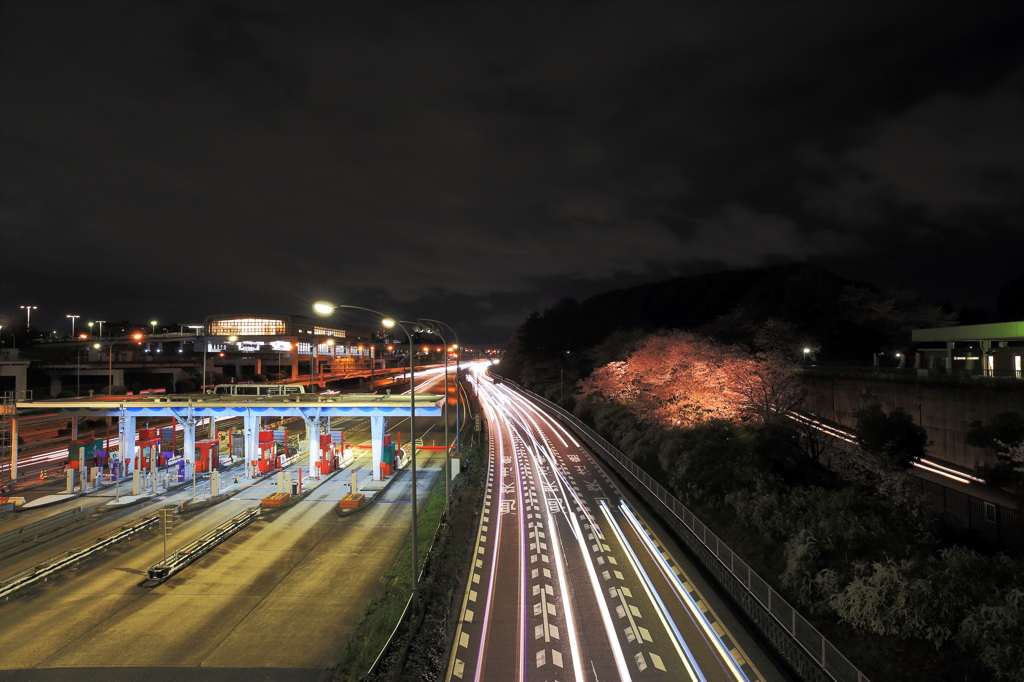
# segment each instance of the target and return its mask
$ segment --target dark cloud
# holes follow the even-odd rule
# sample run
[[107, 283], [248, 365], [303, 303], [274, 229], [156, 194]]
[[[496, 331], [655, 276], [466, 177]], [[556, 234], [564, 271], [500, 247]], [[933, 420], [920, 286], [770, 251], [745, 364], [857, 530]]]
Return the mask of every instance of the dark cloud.
[[208, 313], [258, 309], [303, 313], [312, 299], [328, 296], [457, 321], [482, 338], [502, 339], [528, 312], [560, 298], [710, 268], [809, 260], [831, 266], [845, 276], [917, 289], [924, 295], [992, 306], [998, 286], [1016, 274], [980, 264], [987, 277], [965, 270], [960, 281], [925, 267], [899, 267], [891, 253], [928, 253], [933, 260], [960, 254], [964, 239], [1012, 243], [1022, 228], [1024, 13], [1013, 3], [871, 3], [156, 3], [7, 2], [1, 6], [0, 209], [4, 266], [0, 294], [6, 308], [33, 302], [59, 322], [67, 311], [89, 316], [196, 319]]

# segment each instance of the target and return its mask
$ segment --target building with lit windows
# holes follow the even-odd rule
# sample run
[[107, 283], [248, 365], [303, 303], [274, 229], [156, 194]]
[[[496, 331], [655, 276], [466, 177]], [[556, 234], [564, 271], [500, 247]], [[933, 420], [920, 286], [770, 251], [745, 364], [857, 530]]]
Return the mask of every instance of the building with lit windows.
[[279, 373], [289, 377], [350, 369], [382, 367], [374, 349], [376, 344], [384, 341], [384, 330], [377, 331], [340, 324], [328, 323], [324, 320], [290, 315], [219, 315], [205, 318], [204, 353], [209, 359], [208, 371], [239, 381], [258, 374], [268, 376]]

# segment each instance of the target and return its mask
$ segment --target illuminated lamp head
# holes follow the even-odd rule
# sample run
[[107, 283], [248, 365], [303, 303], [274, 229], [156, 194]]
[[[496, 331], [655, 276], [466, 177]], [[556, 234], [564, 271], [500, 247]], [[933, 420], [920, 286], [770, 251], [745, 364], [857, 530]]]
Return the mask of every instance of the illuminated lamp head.
[[313, 308], [315, 312], [321, 315], [329, 315], [335, 310], [335, 306], [329, 303], [320, 301], [314, 304]]

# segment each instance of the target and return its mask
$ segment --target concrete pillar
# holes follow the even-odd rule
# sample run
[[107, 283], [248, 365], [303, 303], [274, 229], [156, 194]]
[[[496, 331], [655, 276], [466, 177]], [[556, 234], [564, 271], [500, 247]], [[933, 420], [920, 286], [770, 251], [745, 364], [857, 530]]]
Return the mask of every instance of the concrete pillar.
[[140, 470], [132, 470], [132, 495], [136, 496], [140, 494]]
[[183, 436], [183, 453], [186, 461], [191, 461], [193, 468], [195, 465], [196, 450], [195, 445], [195, 434], [196, 432], [195, 419], [187, 419], [182, 420]]
[[70, 424], [71, 430], [71, 440], [78, 440], [78, 428], [79, 418], [76, 416], [72, 416]]
[[[135, 459], [136, 427], [136, 417], [125, 413], [119, 420], [119, 454], [121, 461], [125, 461], [129, 458]], [[133, 468], [135, 467], [133, 462]]]
[[52, 396], [56, 396], [60, 393], [62, 389], [61, 374], [57, 372], [52, 372], [50, 375], [50, 393]]
[[317, 464], [320, 460], [320, 446], [319, 442], [320, 436], [320, 416], [312, 418], [311, 422], [306, 423], [309, 459], [309, 478], [319, 477]]
[[219, 471], [213, 471], [210, 476], [210, 485], [211, 497], [215, 497], [219, 495]]
[[947, 343], [947, 347], [946, 368], [947, 374], [951, 374], [953, 367], [953, 351], [955, 342], [949, 341]]
[[260, 416], [248, 409], [243, 417], [244, 429], [244, 455], [246, 466], [246, 477], [251, 477], [251, 469], [252, 463], [256, 461], [258, 457], [258, 434], [260, 426]]
[[18, 452], [19, 446], [18, 442], [19, 436], [17, 411], [15, 402], [10, 403], [11, 415], [10, 425], [11, 449], [10, 474], [12, 481], [17, 480], [18, 476]]
[[373, 480], [378, 481], [382, 480], [381, 472], [382, 454], [383, 444], [384, 420], [384, 416], [370, 416], [371, 434], [372, 460], [372, 472]]

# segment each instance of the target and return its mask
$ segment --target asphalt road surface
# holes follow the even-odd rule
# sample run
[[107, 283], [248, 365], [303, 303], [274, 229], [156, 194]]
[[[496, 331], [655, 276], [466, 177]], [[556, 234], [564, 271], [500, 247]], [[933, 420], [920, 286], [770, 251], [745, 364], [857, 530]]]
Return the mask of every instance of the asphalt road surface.
[[491, 436], [492, 453], [487, 495], [477, 538], [475, 565], [468, 581], [447, 679], [495, 682], [678, 680], [701, 682], [782, 680], [786, 679], [722, 601], [652, 519], [647, 517], [572, 434], [516, 391], [481, 376], [478, 382]]

